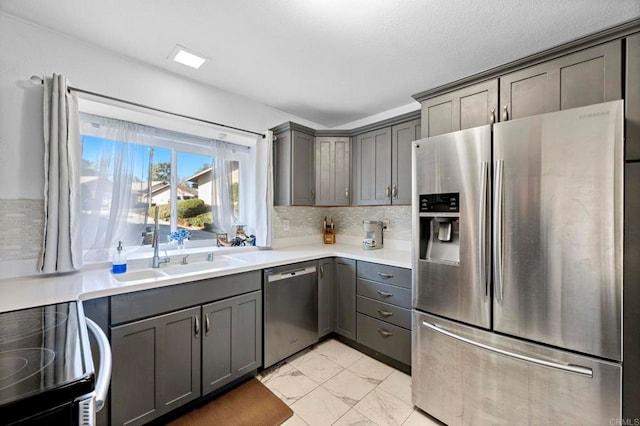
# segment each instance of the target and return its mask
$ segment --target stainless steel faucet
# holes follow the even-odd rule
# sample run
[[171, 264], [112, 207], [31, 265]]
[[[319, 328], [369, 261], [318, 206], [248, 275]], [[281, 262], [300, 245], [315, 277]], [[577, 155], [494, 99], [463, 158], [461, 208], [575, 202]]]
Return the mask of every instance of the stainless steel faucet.
[[154, 252], [152, 260], [152, 268], [159, 268], [161, 264], [170, 263], [170, 258], [166, 257], [161, 260], [159, 256], [159, 246], [158, 242], [159, 226], [159, 208], [160, 207], [156, 206], [154, 212], [154, 232], [153, 236], [152, 245], [154, 249]]

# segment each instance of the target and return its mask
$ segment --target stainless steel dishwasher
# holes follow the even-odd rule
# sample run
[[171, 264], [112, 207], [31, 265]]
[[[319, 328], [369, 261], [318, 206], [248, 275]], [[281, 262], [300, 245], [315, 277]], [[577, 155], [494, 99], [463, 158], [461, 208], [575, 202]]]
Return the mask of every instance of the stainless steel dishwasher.
[[264, 369], [313, 344], [318, 341], [318, 294], [316, 266], [316, 262], [304, 262], [276, 268], [264, 269], [264, 276]]

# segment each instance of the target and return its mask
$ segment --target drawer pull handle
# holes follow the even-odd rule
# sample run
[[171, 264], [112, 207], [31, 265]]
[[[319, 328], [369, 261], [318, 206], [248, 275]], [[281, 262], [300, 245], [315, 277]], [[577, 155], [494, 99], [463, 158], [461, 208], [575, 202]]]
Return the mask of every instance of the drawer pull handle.
[[379, 309], [377, 310], [379, 314], [385, 317], [389, 317], [393, 315], [393, 313], [385, 310]]
[[377, 293], [381, 296], [386, 298], [394, 296], [393, 295], [393, 293], [383, 292], [385, 291], [378, 290]]
[[195, 327], [194, 331], [195, 333], [195, 337], [197, 338], [199, 337], [200, 329], [200, 323], [198, 317], [199, 316], [195, 316]]
[[377, 273], [380, 277], [385, 278], [393, 278], [394, 275], [389, 273], [379, 272]]
[[390, 332], [386, 330], [379, 328], [377, 330], [382, 336], [387, 337], [393, 336], [393, 333]]
[[210, 319], [208, 314], [206, 315], [205, 316], [205, 335], [209, 335], [210, 331]]

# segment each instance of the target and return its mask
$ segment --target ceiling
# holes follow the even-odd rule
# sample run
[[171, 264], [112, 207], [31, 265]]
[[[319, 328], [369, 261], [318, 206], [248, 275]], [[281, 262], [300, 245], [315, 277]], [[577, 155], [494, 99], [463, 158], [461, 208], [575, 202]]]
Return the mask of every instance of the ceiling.
[[[640, 0], [547, 0], [525, 1], [501, 0], [468, 1], [458, 0], [187, 0], [55, 0], [0, 0], [1, 11], [81, 39], [104, 48], [311, 121], [322, 127], [332, 128], [412, 103], [411, 95], [540, 51], [640, 16]], [[166, 58], [177, 43], [211, 58], [197, 71], [170, 61]]]

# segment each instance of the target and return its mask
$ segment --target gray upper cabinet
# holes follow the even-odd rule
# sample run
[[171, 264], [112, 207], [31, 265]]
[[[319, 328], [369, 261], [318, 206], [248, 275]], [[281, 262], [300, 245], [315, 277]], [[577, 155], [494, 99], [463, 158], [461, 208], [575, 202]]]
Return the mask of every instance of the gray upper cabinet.
[[202, 373], [202, 384], [203, 394], [207, 394], [253, 370], [260, 366], [262, 357], [262, 293], [259, 291], [212, 303], [203, 306]]
[[356, 340], [356, 261], [351, 259], [341, 258], [335, 258], [336, 277], [335, 332], [352, 340]]
[[393, 126], [391, 127], [392, 137], [392, 150], [391, 154], [392, 168], [391, 166], [392, 178], [391, 203], [401, 205], [411, 205], [411, 143], [421, 138], [421, 120], [417, 119], [408, 122]]
[[626, 160], [640, 160], [640, 34], [636, 34], [626, 39], [626, 82], [625, 86], [626, 90], [625, 96], [626, 108]]
[[318, 335], [320, 338], [329, 334], [334, 330], [335, 302], [335, 288], [336, 276], [334, 258], [327, 258], [318, 260]]
[[115, 425], [127, 424], [131, 425], [144, 424], [200, 396], [200, 364], [201, 360], [200, 339], [200, 308], [199, 306], [111, 328], [111, 342], [113, 357], [113, 373], [111, 381], [111, 423]]
[[498, 104], [498, 80], [494, 79], [425, 100], [421, 103], [422, 107], [422, 117], [421, 136], [424, 138], [492, 123], [496, 121], [493, 117], [497, 114]]
[[350, 155], [350, 137], [343, 137], [316, 136], [315, 141], [315, 205], [330, 206], [343, 206], [350, 205], [350, 174], [351, 170]]
[[391, 163], [390, 159], [391, 147], [391, 126], [357, 135], [354, 142], [353, 179], [353, 205], [380, 205], [391, 204]]
[[514, 119], [614, 100], [622, 98], [622, 82], [621, 57], [622, 53], [621, 40], [616, 40], [526, 68], [500, 77], [500, 108], [499, 121]]
[[[287, 123], [285, 130], [274, 130], [275, 140], [273, 144], [274, 178], [274, 205], [289, 205], [306, 206], [313, 205], [315, 196], [314, 150], [314, 138], [312, 128], [309, 132], [302, 130], [297, 130], [298, 126], [293, 123]], [[290, 125], [296, 128], [291, 130]]]

